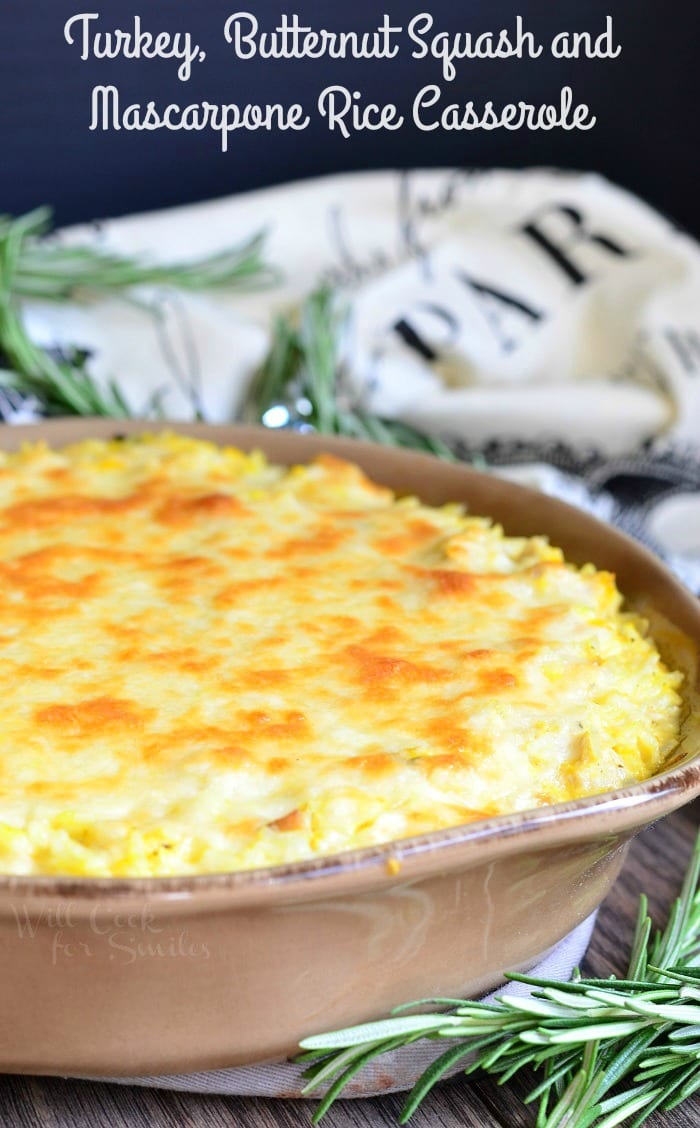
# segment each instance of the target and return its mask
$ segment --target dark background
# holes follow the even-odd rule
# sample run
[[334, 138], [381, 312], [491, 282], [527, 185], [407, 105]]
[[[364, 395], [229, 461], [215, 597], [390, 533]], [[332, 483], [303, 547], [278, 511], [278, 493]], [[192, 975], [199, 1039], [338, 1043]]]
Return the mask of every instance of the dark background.
[[[470, 4], [440, 0], [351, 0], [295, 0], [291, 7], [269, 0], [135, 0], [134, 5], [117, 0], [0, 0], [0, 210], [18, 213], [40, 203], [53, 203], [59, 223], [166, 206], [337, 170], [444, 165], [483, 166], [551, 165], [600, 171], [643, 197], [700, 235], [698, 107], [700, 103], [700, 65], [695, 54], [700, 31], [698, 9], [674, 0], [471, 0]], [[616, 39], [624, 48], [618, 60], [557, 61], [545, 54], [538, 60], [462, 61], [455, 82], [443, 84], [438, 60], [413, 60], [405, 48], [395, 60], [238, 61], [222, 36], [225, 17], [239, 9], [254, 12], [263, 28], [272, 30], [283, 10], [321, 28], [374, 30], [386, 10], [403, 27], [417, 12], [430, 11], [439, 31], [512, 29], [516, 13], [545, 41], [561, 29], [603, 31], [606, 14], [614, 16]], [[158, 103], [299, 101], [311, 109], [324, 85], [336, 82], [361, 89], [368, 100], [395, 101], [409, 120], [398, 133], [360, 133], [347, 140], [331, 133], [316, 114], [305, 133], [232, 133], [228, 153], [221, 154], [218, 136], [211, 133], [105, 133], [89, 131], [90, 91], [97, 82], [118, 85], [124, 104], [153, 98]], [[415, 92], [429, 81], [442, 84], [449, 101], [557, 101], [562, 85], [572, 85], [575, 101], [588, 103], [599, 122], [591, 132], [418, 132], [410, 122], [410, 107]], [[101, 29], [130, 28], [137, 12], [147, 30], [190, 31], [208, 55], [187, 84], [177, 81], [175, 61], [80, 61], [78, 49], [63, 42], [65, 19], [82, 11], [99, 12]]]

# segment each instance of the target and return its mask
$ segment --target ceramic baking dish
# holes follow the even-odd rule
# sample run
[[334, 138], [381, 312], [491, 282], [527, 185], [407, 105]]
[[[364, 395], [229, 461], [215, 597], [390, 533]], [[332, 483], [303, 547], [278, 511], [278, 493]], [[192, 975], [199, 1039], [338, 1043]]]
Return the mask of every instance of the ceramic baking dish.
[[[633, 833], [700, 794], [700, 724], [694, 696], [699, 687], [700, 605], [650, 553], [618, 532], [556, 500], [472, 470], [424, 456], [350, 441], [232, 426], [178, 425], [175, 430], [248, 449], [261, 447], [274, 462], [304, 462], [324, 448], [358, 462], [374, 479], [433, 504], [461, 500], [474, 512], [491, 515], [512, 535], [546, 533], [576, 563], [592, 562], [615, 572], [629, 603], [649, 616], [659, 648], [686, 671], [686, 714], [681, 741], [666, 770], [649, 781], [614, 792], [318, 860], [238, 874], [150, 879], [0, 878], [0, 1069], [16, 1072], [128, 1075], [208, 1069], [283, 1057], [293, 1052], [303, 1036], [383, 1015], [396, 1004], [426, 995], [474, 995], [501, 981], [504, 969], [525, 969], [597, 907], [619, 871]], [[8, 449], [41, 437], [53, 444], [149, 429], [137, 421], [58, 420], [31, 427], [0, 428], [0, 446]]]

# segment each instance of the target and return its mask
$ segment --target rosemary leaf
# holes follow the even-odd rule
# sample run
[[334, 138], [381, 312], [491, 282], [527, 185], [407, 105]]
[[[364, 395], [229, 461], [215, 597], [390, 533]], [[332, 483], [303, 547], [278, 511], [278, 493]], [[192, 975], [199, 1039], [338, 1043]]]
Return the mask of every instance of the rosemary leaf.
[[274, 427], [284, 426], [382, 443], [386, 445], [421, 450], [452, 461], [455, 457], [447, 444], [404, 423], [378, 417], [365, 408], [361, 394], [350, 379], [344, 357], [345, 346], [349, 331], [348, 311], [332, 291], [324, 286], [311, 293], [297, 311], [287, 316], [279, 316], [273, 326], [272, 341], [266, 357], [250, 383], [243, 411], [244, 420]]
[[112, 293], [147, 284], [165, 285], [187, 290], [260, 286], [273, 282], [278, 275], [265, 263], [262, 253], [266, 234], [261, 231], [239, 244], [223, 251], [188, 262], [154, 263], [109, 251], [94, 245], [67, 245], [47, 237], [51, 226], [51, 209], [43, 207], [18, 218], [0, 215], [0, 255], [7, 244], [13, 253], [12, 288], [15, 298], [63, 301], [82, 295]]

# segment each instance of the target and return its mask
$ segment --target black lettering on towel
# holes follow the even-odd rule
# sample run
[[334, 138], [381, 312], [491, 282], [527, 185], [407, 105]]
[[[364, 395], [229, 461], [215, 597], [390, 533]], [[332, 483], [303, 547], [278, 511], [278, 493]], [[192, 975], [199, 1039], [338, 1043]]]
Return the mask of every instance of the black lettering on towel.
[[690, 376], [697, 377], [700, 373], [700, 334], [693, 329], [682, 330], [678, 328], [666, 328], [665, 333], [666, 339], [678, 358], [685, 372]]
[[513, 352], [519, 342], [506, 331], [504, 320], [509, 313], [514, 313], [532, 323], [543, 321], [544, 313], [529, 304], [522, 299], [490, 284], [480, 281], [463, 271], [458, 271], [457, 275], [470, 289], [479, 301], [488, 324], [505, 352]]
[[632, 253], [607, 235], [590, 230], [586, 225], [583, 214], [571, 205], [555, 205], [547, 214], [557, 213], [571, 220], [571, 229], [566, 240], [555, 240], [553, 236], [547, 232], [544, 213], [539, 220], [526, 223], [520, 229], [566, 276], [577, 287], [585, 282], [588, 276], [571, 255], [572, 248], [587, 244], [596, 246], [608, 254], [620, 257], [627, 257]]
[[[414, 324], [412, 324], [405, 315], [394, 323], [393, 329], [402, 340], [425, 360], [432, 363], [438, 359], [439, 354], [433, 346], [421, 336]], [[448, 310], [438, 304], [430, 302], [423, 302], [416, 306], [416, 312], [421, 311], [428, 314], [442, 324], [447, 330], [449, 339], [455, 340], [459, 327], [458, 319]]]

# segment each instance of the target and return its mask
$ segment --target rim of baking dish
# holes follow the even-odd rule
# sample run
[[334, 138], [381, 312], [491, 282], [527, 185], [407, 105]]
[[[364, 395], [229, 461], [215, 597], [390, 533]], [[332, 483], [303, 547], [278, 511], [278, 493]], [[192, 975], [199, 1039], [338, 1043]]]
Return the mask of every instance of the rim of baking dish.
[[[538, 834], [549, 847], [571, 844], [594, 835], [606, 840], [626, 831], [631, 834], [700, 795], [700, 752], [682, 765], [625, 788], [490, 818], [388, 842], [273, 866], [211, 873], [134, 877], [80, 877], [69, 875], [0, 875], [0, 895], [7, 891], [20, 896], [45, 896], [102, 900], [132, 896], [169, 899], [207, 893], [264, 893], [287, 889], [311, 896], [321, 892], [316, 883], [370, 876], [389, 886], [419, 876], [411, 862], [424, 862], [435, 854], [434, 864], [421, 866], [421, 875], [444, 867], [451, 870], [469, 861], [474, 864], [512, 853], [518, 838], [530, 849], [536, 844], [530, 840]], [[457, 859], [450, 857], [453, 851], [461, 856]]]

